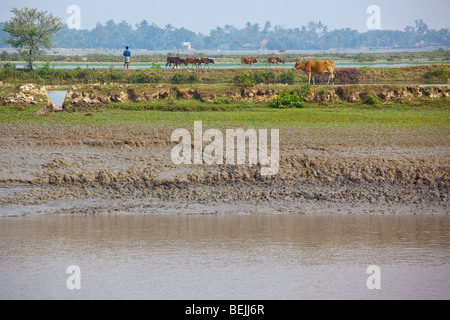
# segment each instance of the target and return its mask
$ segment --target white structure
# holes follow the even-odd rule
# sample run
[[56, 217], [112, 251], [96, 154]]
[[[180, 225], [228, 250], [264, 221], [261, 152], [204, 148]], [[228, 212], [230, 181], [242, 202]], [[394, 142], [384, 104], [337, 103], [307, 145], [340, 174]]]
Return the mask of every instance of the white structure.
[[189, 42], [184, 42], [183, 45], [183, 49], [186, 50], [192, 50], [191, 43]]

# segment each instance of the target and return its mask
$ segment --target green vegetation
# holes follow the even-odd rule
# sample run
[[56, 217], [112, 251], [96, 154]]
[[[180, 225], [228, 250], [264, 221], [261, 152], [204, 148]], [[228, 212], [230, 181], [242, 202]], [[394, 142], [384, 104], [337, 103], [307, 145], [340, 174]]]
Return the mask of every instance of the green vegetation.
[[25, 8], [21, 9], [14, 8], [10, 11], [15, 15], [4, 25], [3, 30], [10, 35], [3, 42], [10, 44], [12, 47], [17, 48], [20, 54], [26, 60], [28, 69], [33, 69], [33, 61], [35, 60], [35, 56], [43, 52], [42, 48], [50, 49], [52, 47], [53, 39], [53, 35], [63, 28], [64, 25], [60, 19], [47, 12], [39, 11], [36, 9]]
[[373, 62], [377, 61], [377, 58], [373, 55], [361, 53], [359, 53], [355, 55], [354, 60], [356, 62], [362, 63], [369, 62]]
[[285, 90], [280, 90], [277, 95], [273, 100], [273, 102], [269, 104], [271, 107], [278, 108], [299, 108], [303, 106], [304, 101], [304, 97], [300, 96], [298, 91], [290, 92], [292, 91], [288, 88], [283, 89]]
[[441, 67], [436, 69], [431, 69], [425, 72], [423, 77], [424, 77], [425, 80], [438, 80], [445, 81], [448, 79], [450, 79], [450, 73], [449, 69], [444, 66], [445, 65], [441, 65]]
[[253, 103], [233, 103], [225, 100], [205, 103], [199, 103], [199, 101], [187, 100], [177, 100], [172, 98], [167, 100], [147, 103], [136, 103], [132, 102], [128, 103], [112, 103], [106, 110], [113, 110], [142, 111], [146, 110], [163, 111], [224, 111], [249, 110], [257, 110], [261, 107], [265, 109], [264, 105]]
[[327, 106], [319, 106], [312, 104], [305, 104], [303, 108], [292, 108], [280, 109], [270, 108], [267, 104], [232, 106], [220, 112], [216, 110], [202, 110], [186, 112], [182, 111], [168, 111], [154, 110], [150, 111], [141, 109], [142, 105], [136, 104], [122, 105], [120, 109], [113, 107], [101, 111], [79, 112], [62, 112], [52, 113], [44, 116], [35, 114], [31, 109], [22, 111], [11, 107], [0, 107], [0, 124], [59, 125], [101, 126], [108, 125], [118, 126], [127, 125], [137, 125], [157, 127], [191, 127], [194, 121], [201, 119], [207, 125], [222, 127], [288, 127], [321, 126], [346, 127], [353, 126], [386, 127], [435, 127], [447, 130], [450, 119], [450, 111], [446, 108], [431, 108], [427, 106], [413, 108], [407, 104], [388, 107], [367, 108], [364, 104], [331, 104]]
[[365, 98], [365, 103], [370, 105], [374, 105], [378, 103], [378, 97], [376, 95], [372, 94], [367, 94]]
[[[213, 69], [164, 69], [152, 68], [146, 69], [126, 70], [110, 68], [88, 68], [62, 69], [48, 63], [31, 71], [16, 68], [14, 64], [7, 62], [0, 69], [0, 82], [16, 84], [30, 83], [52, 85], [62, 85], [104, 83], [127, 83], [131, 84], [146, 83], [189, 84], [213, 84], [226, 83], [244, 87], [248, 87], [260, 84], [285, 84], [292, 85], [305, 83], [307, 79], [303, 72], [293, 70], [261, 68], [249, 69], [244, 72], [242, 68]], [[442, 82], [446, 83], [450, 72], [450, 65], [432, 65], [428, 66], [413, 66], [393, 68], [373, 68], [369, 67], [353, 68], [338, 68], [336, 72], [336, 84], [359, 83], [377, 83], [402, 81], [407, 83], [412, 81], [416, 83], [431, 82]], [[315, 77], [318, 84], [326, 82], [327, 76]]]
[[253, 79], [250, 74], [246, 73], [242, 73], [240, 76], [236, 76], [238, 79], [241, 86], [245, 88], [252, 87], [255, 85], [256, 85], [256, 80]]
[[[143, 20], [134, 27], [125, 21], [115, 23], [112, 19], [103, 24], [99, 23], [91, 30], [78, 30], [65, 28], [55, 39], [56, 46], [62, 48], [99, 48], [114, 49], [123, 48], [124, 44], [133, 44], [133, 47], [151, 50], [173, 50], [182, 49], [182, 43], [186, 41], [191, 43], [196, 50], [256, 50], [260, 49], [275, 50], [283, 49], [288, 50], [326, 50], [332, 48], [346, 48], [413, 47], [417, 44], [435, 44], [439, 46], [448, 46], [449, 31], [445, 29], [437, 30], [430, 29], [422, 20], [416, 20], [414, 26], [407, 26], [403, 31], [381, 30], [370, 30], [366, 32], [359, 32], [350, 28], [331, 30], [325, 25], [320, 22], [311, 21], [307, 25], [296, 28], [287, 28], [280, 26], [273, 27], [269, 20], [263, 25], [248, 22], [242, 29], [229, 25], [211, 30], [209, 34], [196, 33], [182, 27], [176, 28], [168, 23], [164, 28]], [[0, 32], [0, 42], [4, 42], [3, 36]], [[264, 45], [260, 44], [265, 40]]]
[[181, 84], [198, 83], [199, 81], [199, 76], [195, 73], [175, 73], [170, 79], [170, 83], [175, 84]]

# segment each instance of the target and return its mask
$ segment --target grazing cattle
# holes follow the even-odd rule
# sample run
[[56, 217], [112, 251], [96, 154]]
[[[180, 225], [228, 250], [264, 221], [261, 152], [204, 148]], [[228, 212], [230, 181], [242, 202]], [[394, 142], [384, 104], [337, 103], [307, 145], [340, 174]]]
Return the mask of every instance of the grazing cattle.
[[241, 67], [244, 64], [250, 64], [250, 66], [253, 66], [254, 63], [259, 63], [259, 60], [257, 58], [253, 58], [243, 57], [241, 59]]
[[187, 59], [180, 59], [180, 64], [184, 64], [182, 65], [187, 66], [188, 64], [186, 60]]
[[285, 64], [285, 60], [278, 57], [270, 57], [269, 56], [268, 61], [266, 64], [266, 67], [269, 63], [269, 65], [276, 64], [277, 68], [280, 63]]
[[198, 67], [201, 62], [201, 60], [197, 58], [186, 58], [187, 65], [190, 64], [192, 64], [192, 69], [194, 66], [195, 65], [198, 69]]
[[320, 75], [325, 73], [329, 73], [328, 83], [329, 85], [330, 79], [333, 79], [333, 84], [335, 80], [334, 71], [335, 73], [335, 64], [331, 61], [312, 61], [302, 62], [298, 60], [294, 67], [294, 70], [300, 69], [308, 75], [308, 83], [312, 82], [311, 81], [311, 77], [313, 78], [313, 82], [315, 85], [314, 75], [318, 74]]
[[169, 57], [167, 58], [166, 69], [168, 66], [171, 67], [173, 63], [174, 65], [173, 69], [174, 68], [177, 67], [178, 69], [178, 65], [182, 64], [187, 65], [186, 60], [178, 57]]
[[199, 66], [202, 63], [206, 64], [204, 65], [204, 69], [207, 65], [209, 69], [209, 65], [210, 63], [214, 64], [214, 60], [209, 58], [202, 57], [201, 59], [200, 57], [200, 62]]

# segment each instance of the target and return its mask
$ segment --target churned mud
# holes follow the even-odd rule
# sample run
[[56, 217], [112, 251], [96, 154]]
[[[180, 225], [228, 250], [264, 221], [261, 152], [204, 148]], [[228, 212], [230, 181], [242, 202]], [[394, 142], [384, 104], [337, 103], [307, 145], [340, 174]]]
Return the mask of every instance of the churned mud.
[[59, 213], [64, 214], [164, 213], [240, 213], [244, 214], [279, 213], [312, 214], [318, 213], [349, 214], [447, 214], [449, 210], [450, 160], [448, 135], [434, 129], [356, 128], [314, 128], [280, 129], [280, 166], [278, 174], [273, 176], [260, 176], [260, 166], [238, 165], [177, 165], [172, 162], [171, 151], [176, 144], [170, 141], [173, 129], [132, 126], [120, 127], [35, 126], [2, 124], [0, 130], [0, 215], [11, 215]]

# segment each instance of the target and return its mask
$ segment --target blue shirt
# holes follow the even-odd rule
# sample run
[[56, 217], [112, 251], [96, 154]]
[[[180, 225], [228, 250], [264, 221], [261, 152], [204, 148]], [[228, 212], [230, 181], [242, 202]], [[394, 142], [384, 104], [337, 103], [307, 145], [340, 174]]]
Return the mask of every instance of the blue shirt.
[[124, 51], [123, 55], [126, 56], [131, 56], [131, 53], [128, 49]]

